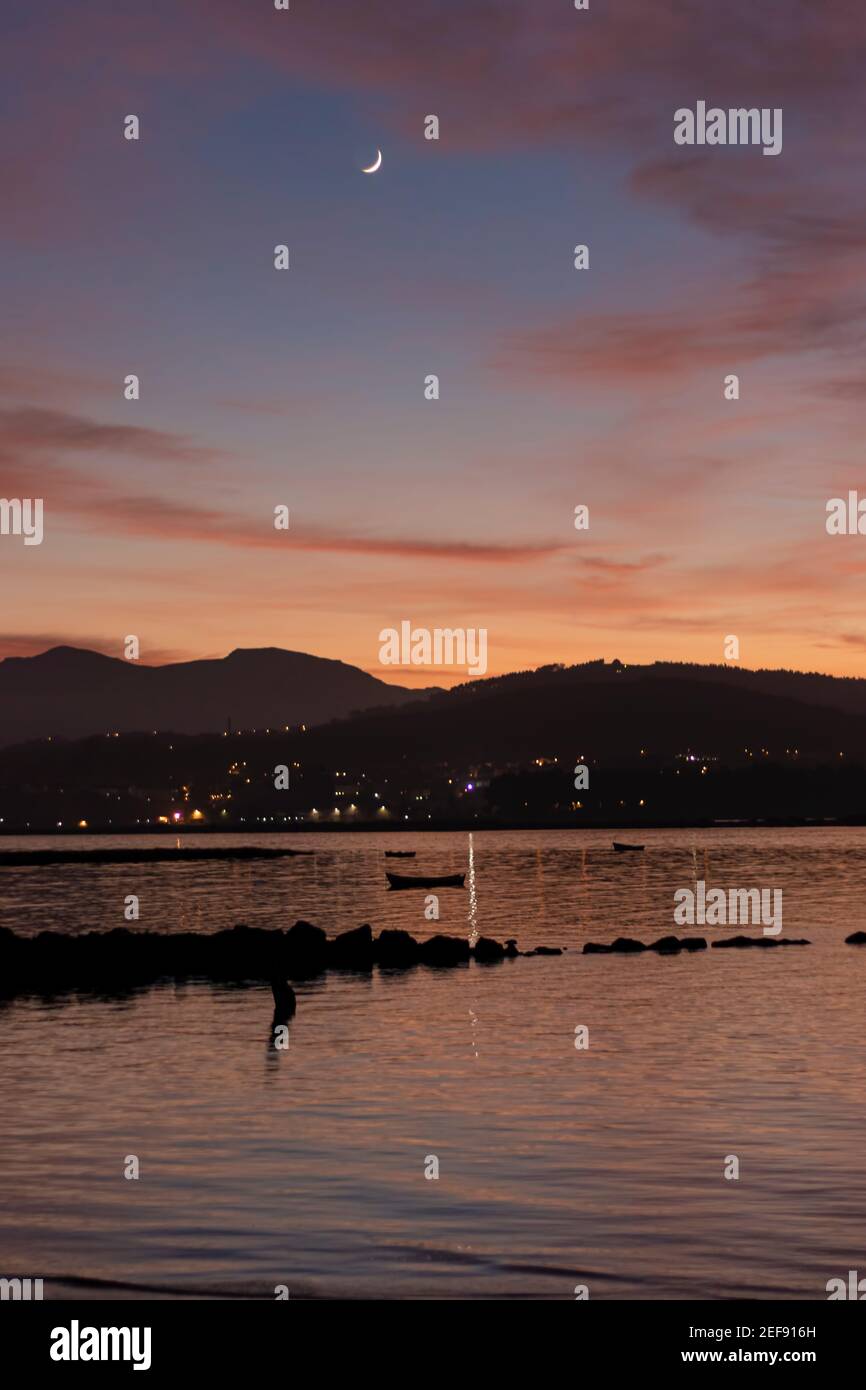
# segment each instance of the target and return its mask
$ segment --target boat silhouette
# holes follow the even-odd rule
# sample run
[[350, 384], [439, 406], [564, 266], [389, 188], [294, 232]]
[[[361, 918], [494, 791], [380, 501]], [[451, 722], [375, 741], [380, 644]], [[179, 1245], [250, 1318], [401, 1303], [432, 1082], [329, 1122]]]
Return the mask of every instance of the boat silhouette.
[[385, 873], [391, 889], [429, 888], [450, 887], [464, 887], [465, 874], [426, 877], [418, 876], [406, 876], [389, 873]]

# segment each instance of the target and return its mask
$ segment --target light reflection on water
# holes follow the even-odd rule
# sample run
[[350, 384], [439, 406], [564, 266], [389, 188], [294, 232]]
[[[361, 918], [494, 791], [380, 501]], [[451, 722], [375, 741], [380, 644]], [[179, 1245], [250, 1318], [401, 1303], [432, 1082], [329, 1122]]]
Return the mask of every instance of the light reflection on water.
[[474, 947], [480, 934], [477, 926], [478, 914], [477, 888], [475, 866], [473, 834], [468, 833], [468, 869], [466, 883], [466, 887], [468, 891], [468, 937], [470, 946]]
[[[271, 927], [305, 917], [334, 932], [365, 921], [426, 934], [438, 930], [568, 946], [565, 956], [457, 969], [331, 976], [300, 985], [288, 1052], [269, 1050], [270, 999], [265, 989], [169, 985], [120, 1000], [18, 1001], [0, 1010], [0, 1080], [3, 1273], [46, 1277], [49, 1295], [63, 1276], [107, 1281], [117, 1295], [123, 1286], [272, 1296], [277, 1282], [300, 1294], [571, 1298], [579, 1281], [596, 1297], [825, 1297], [826, 1280], [864, 1266], [862, 1137], [866, 1058], [866, 952], [842, 944], [845, 934], [863, 927], [866, 831], [838, 829], [631, 832], [648, 844], [644, 856], [615, 856], [604, 832], [299, 837], [316, 857], [266, 863], [0, 869], [1, 924], [29, 930], [121, 926], [124, 894], [141, 895], [141, 927], [211, 930], [242, 920]], [[673, 892], [701, 877], [716, 887], [782, 887], [785, 935], [809, 936], [811, 948], [746, 953], [710, 950], [687, 958], [583, 957], [580, 943], [624, 933], [651, 938], [672, 931]], [[440, 892], [440, 922], [424, 920], [424, 894], [387, 892], [382, 849], [417, 848], [411, 873], [467, 872], [466, 890]], [[124, 1157], [141, 1157], [141, 1182], [122, 1179]], [[725, 1157], [740, 1156], [740, 1181], [723, 1180]], [[438, 1183], [422, 1176], [429, 1153], [441, 1160]], [[589, 1050], [573, 1047], [577, 1024], [590, 1028]]]

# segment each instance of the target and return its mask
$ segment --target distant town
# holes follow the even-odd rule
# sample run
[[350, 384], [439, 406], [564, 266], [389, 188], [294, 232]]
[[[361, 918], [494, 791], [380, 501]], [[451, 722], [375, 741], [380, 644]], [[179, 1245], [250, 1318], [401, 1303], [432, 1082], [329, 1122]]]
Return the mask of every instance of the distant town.
[[208, 732], [111, 729], [81, 737], [50, 735], [0, 747], [0, 833], [196, 829], [245, 831], [434, 828], [462, 825], [579, 827], [765, 821], [817, 823], [866, 820], [866, 696], [863, 682], [807, 674], [661, 664], [632, 668], [615, 661], [549, 667], [470, 683], [316, 722], [316, 700], [308, 700], [311, 719], [247, 728], [227, 712], [221, 730]]
[[[308, 758], [303, 745], [316, 743], [309, 731], [285, 729], [196, 736], [111, 733], [69, 743], [52, 740], [4, 751], [0, 758], [0, 833], [186, 829], [236, 830], [432, 828], [459, 824], [592, 826], [771, 819], [789, 821], [866, 819], [866, 767], [846, 761], [842, 750], [832, 763], [803, 766], [797, 749], [744, 748], [742, 762], [732, 766], [713, 751], [684, 749], [669, 757], [641, 748], [626, 765], [600, 761], [584, 748], [568, 759], [542, 749], [530, 762], [397, 762], [360, 765], [343, 756], [342, 766], [327, 765], [313, 747]], [[26, 757], [28, 769], [10, 786], [10, 771]]]

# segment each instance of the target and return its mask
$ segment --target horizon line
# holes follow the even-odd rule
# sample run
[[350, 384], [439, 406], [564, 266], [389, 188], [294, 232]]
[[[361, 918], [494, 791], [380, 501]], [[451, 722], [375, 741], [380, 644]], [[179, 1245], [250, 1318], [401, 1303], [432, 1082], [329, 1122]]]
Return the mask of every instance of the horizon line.
[[[476, 685], [521, 675], [531, 675], [547, 669], [575, 670], [594, 665], [623, 669], [649, 669], [660, 666], [680, 667], [708, 671], [730, 671], [753, 674], [785, 674], [843, 681], [866, 681], [866, 676], [840, 675], [832, 672], [785, 667], [748, 667], [737, 661], [705, 662], [676, 660], [662, 657], [647, 661], [624, 662], [615, 657], [609, 658], [599, 656], [576, 662], [550, 661], [531, 667], [522, 667], [473, 677], [466, 671], [454, 667], [384, 666], [390, 676], [399, 675], [429, 676], [429, 680], [418, 688], [419, 692], [426, 689], [445, 691], [456, 687], [435, 684], [437, 675], [448, 677], [466, 677], [455, 685]], [[343, 658], [274, 645], [233, 648], [222, 655], [183, 656], [167, 655], [166, 660], [150, 662], [118, 656], [101, 648], [60, 642], [50, 645], [41, 650], [22, 654], [12, 652], [0, 658], [0, 666], [9, 661], [31, 661], [59, 652], [75, 652], [150, 670], [159, 670], [202, 662], [223, 662], [236, 655], [269, 652], [305, 657], [318, 661], [333, 662], [370, 676], [383, 684], [406, 689], [399, 682], [389, 679], [376, 668], [357, 666]]]

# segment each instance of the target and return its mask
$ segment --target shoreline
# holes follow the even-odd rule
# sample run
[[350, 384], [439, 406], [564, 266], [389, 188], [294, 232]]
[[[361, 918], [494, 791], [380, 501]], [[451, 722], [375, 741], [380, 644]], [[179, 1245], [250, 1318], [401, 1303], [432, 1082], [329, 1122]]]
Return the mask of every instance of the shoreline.
[[104, 826], [24, 828], [14, 829], [4, 826], [0, 832], [0, 844], [8, 838], [56, 838], [61, 840], [78, 838], [146, 835], [172, 837], [198, 835], [225, 835], [365, 834], [406, 834], [481, 831], [619, 831], [631, 830], [642, 834], [658, 830], [681, 829], [827, 828], [866, 827], [866, 812], [860, 815], [847, 815], [836, 817], [693, 818], [669, 819], [638, 823], [632, 820], [595, 820], [564, 824], [561, 820], [515, 821], [475, 819], [389, 823], [363, 822], [337, 824], [332, 821], [294, 823], [289, 826], [272, 825], [265, 828], [200, 824]]
[[87, 848], [76, 850], [37, 849], [30, 851], [0, 850], [0, 867], [26, 867], [85, 862], [91, 864], [175, 862], [180, 857], [192, 862], [270, 860], [294, 857], [308, 857], [314, 854], [313, 850], [238, 845], [233, 847], [158, 847], [113, 849]]

